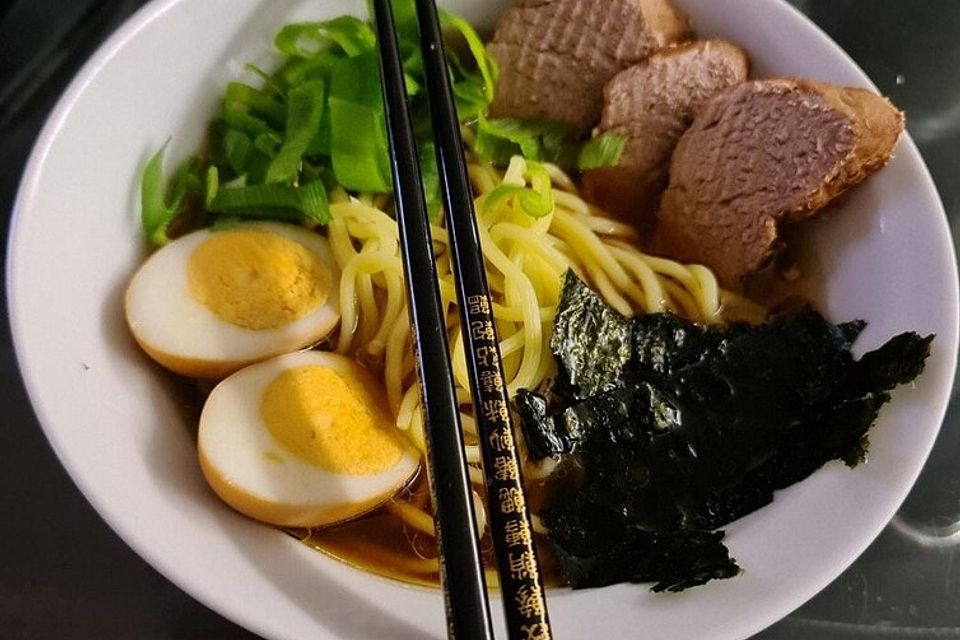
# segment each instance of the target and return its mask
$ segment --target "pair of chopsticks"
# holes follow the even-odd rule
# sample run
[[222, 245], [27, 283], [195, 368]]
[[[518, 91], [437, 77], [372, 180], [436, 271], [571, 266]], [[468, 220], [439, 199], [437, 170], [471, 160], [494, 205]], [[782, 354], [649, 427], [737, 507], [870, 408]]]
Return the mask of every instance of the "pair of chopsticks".
[[[447, 341], [446, 323], [441, 304], [431, 235], [390, 0], [373, 0], [398, 223], [417, 360], [428, 452], [428, 459], [449, 638], [492, 640], [493, 632]], [[438, 14], [434, 0], [416, 0], [426, 79], [461, 320], [485, 476], [491, 527], [510, 639], [548, 640], [552, 638], [522, 481], [495, 325], [459, 128], [459, 122], [449, 80]]]

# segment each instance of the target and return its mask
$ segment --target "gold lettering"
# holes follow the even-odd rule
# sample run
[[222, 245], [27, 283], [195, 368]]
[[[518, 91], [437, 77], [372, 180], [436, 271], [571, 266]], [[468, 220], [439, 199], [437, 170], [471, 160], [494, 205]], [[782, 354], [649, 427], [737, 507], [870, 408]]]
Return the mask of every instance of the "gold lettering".
[[526, 550], [518, 554], [512, 553], [508, 553], [508, 564], [511, 577], [515, 580], [524, 580], [535, 579], [538, 574], [538, 570], [535, 558], [531, 550]]
[[471, 322], [471, 334], [474, 340], [491, 342], [495, 340], [495, 333], [493, 324], [489, 321], [476, 320]]
[[486, 296], [478, 295], [468, 297], [467, 303], [468, 305], [468, 310], [470, 314], [490, 314], [490, 305], [489, 300]]
[[545, 623], [539, 622], [531, 625], [523, 625], [520, 630], [523, 635], [523, 640], [551, 640], [552, 637], [548, 626]]
[[491, 422], [499, 421], [505, 424], [509, 424], [509, 420], [510, 416], [508, 407], [505, 400], [501, 399], [496, 399], [492, 400], [485, 400], [482, 405], [483, 413], [484, 418]]
[[508, 546], [520, 545], [527, 546], [531, 544], [532, 540], [530, 528], [526, 520], [522, 519], [508, 521], [505, 525], [505, 541]]
[[496, 391], [501, 391], [504, 387], [504, 382], [498, 370], [485, 370], [480, 373], [480, 381], [483, 391], [489, 393]]
[[496, 350], [494, 347], [480, 346], [475, 349], [475, 356], [479, 365], [483, 367], [490, 367], [495, 368], [499, 367], [499, 358]]
[[515, 599], [517, 610], [521, 616], [528, 618], [542, 618], [545, 614], [545, 604], [542, 589], [537, 585], [524, 584], [518, 590]]
[[512, 431], [508, 428], [494, 430], [489, 436], [488, 440], [492, 448], [499, 452], [504, 452], [513, 449], [515, 443], [513, 438]]
[[512, 457], [497, 457], [494, 461], [494, 478], [500, 481], [517, 480], [519, 477], [519, 471], [516, 459]]
[[498, 490], [498, 498], [500, 501], [501, 512], [505, 514], [518, 513], [523, 513], [525, 506], [525, 501], [522, 493], [518, 487], [505, 487]]

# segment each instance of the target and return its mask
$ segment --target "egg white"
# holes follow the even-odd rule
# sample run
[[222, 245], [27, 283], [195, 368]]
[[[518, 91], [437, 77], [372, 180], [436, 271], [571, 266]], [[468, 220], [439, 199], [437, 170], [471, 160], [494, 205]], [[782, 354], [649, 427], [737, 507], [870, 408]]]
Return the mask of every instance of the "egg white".
[[326, 239], [304, 228], [282, 223], [254, 222], [237, 225], [234, 229], [258, 229], [274, 233], [299, 243], [321, 259], [331, 273], [331, 288], [324, 303], [306, 316], [281, 327], [258, 330], [241, 327], [223, 320], [191, 295], [188, 280], [188, 263], [193, 252], [216, 232], [206, 229], [180, 237], [152, 254], [136, 273], [127, 290], [125, 304], [127, 322], [137, 342], [153, 359], [174, 372], [189, 377], [214, 379], [221, 378], [251, 363], [283, 353], [294, 351], [317, 343], [333, 331], [340, 319], [338, 287], [340, 276], [333, 254]]
[[[230, 506], [252, 518], [279, 526], [310, 527], [327, 525], [355, 517], [375, 508], [392, 497], [415, 476], [419, 465], [418, 458], [410, 447], [406, 446], [399, 460], [387, 470], [374, 475], [353, 475], [330, 472], [308, 463], [290, 452], [274, 438], [261, 416], [260, 404], [265, 390], [276, 378], [287, 370], [308, 366], [328, 367], [344, 377], [356, 380], [369, 389], [378, 389], [377, 382], [355, 362], [346, 357], [324, 352], [307, 351], [284, 355], [247, 367], [224, 380], [212, 391], [203, 408], [198, 432], [198, 452], [203, 473], [213, 490]], [[370, 407], [382, 420], [386, 435], [405, 445], [395, 428], [384, 406]]]

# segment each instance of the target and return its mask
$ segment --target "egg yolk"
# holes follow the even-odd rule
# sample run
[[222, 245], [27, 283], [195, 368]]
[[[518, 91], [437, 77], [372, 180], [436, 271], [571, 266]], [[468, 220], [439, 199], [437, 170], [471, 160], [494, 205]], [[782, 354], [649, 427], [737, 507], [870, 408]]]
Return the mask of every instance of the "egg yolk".
[[244, 229], [215, 233], [195, 249], [189, 259], [187, 275], [190, 295], [226, 322], [252, 330], [275, 329], [297, 321], [324, 304], [329, 292], [332, 278], [329, 270], [319, 257], [298, 242], [264, 230]]
[[343, 376], [329, 368], [318, 366], [305, 366], [288, 370], [276, 377], [262, 393], [260, 408], [261, 416], [273, 437], [292, 453], [304, 461], [332, 473], [355, 475], [371, 475], [388, 470], [398, 462], [403, 453], [401, 442], [384, 426], [389, 422], [380, 414], [378, 400], [359, 381]]

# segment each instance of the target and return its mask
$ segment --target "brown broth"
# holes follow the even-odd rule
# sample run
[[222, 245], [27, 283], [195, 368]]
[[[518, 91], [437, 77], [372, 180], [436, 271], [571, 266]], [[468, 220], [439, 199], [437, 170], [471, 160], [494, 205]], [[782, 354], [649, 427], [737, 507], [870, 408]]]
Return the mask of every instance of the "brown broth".
[[[413, 528], [385, 506], [366, 515], [346, 523], [320, 529], [289, 531], [304, 543], [350, 565], [375, 574], [407, 583], [439, 588], [439, 573], [436, 567], [437, 551], [434, 537]], [[565, 583], [544, 536], [536, 535], [535, 540], [544, 583], [548, 586], [558, 586]], [[407, 501], [430, 514], [429, 489], [425, 474], [421, 474], [414, 483], [393, 499]], [[481, 551], [490, 586], [496, 587], [495, 576], [496, 566], [491, 535], [487, 532], [481, 537]], [[528, 488], [531, 504], [542, 502], [543, 483], [532, 483]]]

